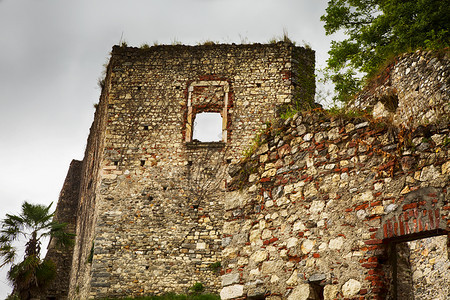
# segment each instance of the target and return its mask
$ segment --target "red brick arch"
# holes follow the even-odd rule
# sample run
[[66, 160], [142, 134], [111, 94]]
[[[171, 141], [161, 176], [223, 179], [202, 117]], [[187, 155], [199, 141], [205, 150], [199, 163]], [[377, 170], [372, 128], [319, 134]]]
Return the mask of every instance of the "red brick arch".
[[403, 201], [397, 204], [395, 209], [382, 217], [380, 230], [377, 231], [377, 238], [386, 242], [397, 242], [418, 239], [448, 233], [447, 217], [448, 211], [442, 190], [432, 187], [425, 187], [406, 194]]

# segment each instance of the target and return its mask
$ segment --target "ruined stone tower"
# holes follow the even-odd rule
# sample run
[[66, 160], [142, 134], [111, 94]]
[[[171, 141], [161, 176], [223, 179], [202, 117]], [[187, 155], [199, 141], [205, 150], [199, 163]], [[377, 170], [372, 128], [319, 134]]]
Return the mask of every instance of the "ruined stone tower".
[[[71, 174], [79, 179], [76, 217], [76, 240], [70, 273], [69, 299], [81, 299], [96, 297], [156, 294], [172, 291], [184, 292], [196, 282], [201, 282], [211, 291], [220, 291], [220, 277], [210, 265], [221, 261], [224, 200], [228, 165], [239, 161], [265, 123], [273, 119], [281, 106], [298, 101], [314, 101], [314, 51], [281, 42], [277, 44], [180, 46], [156, 46], [146, 49], [114, 46], [108, 67], [100, 100], [91, 129], [83, 162], [72, 166]], [[193, 138], [193, 133], [202, 129], [196, 118], [203, 113], [216, 113], [221, 119], [216, 141], [201, 142]]]

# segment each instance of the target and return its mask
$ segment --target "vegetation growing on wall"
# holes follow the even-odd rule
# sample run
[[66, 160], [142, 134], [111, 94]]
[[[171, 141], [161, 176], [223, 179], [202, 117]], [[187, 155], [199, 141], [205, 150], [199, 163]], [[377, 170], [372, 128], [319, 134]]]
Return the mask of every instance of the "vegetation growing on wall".
[[335, 85], [336, 96], [335, 100], [346, 102], [364, 85], [364, 76], [374, 74], [386, 60], [399, 54], [420, 48], [431, 49], [449, 47], [450, 7], [446, 1], [432, 0], [330, 0], [325, 14], [320, 19], [325, 22], [326, 35], [330, 35], [342, 31], [347, 35], [347, 39], [340, 41], [333, 41], [329, 52], [330, 56], [328, 60], [327, 76]]

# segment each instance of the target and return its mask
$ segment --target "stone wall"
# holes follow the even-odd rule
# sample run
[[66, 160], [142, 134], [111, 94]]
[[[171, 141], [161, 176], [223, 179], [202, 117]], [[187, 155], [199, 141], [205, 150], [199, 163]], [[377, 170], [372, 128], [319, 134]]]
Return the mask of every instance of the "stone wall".
[[438, 51], [418, 51], [399, 56], [375, 78], [369, 83], [368, 87], [363, 90], [349, 106], [349, 110], [362, 109], [372, 109], [374, 118], [388, 118], [393, 125], [413, 128], [423, 125], [441, 123], [445, 124], [449, 122], [450, 110], [450, 70], [449, 49], [445, 49]]
[[[220, 278], [216, 270], [208, 266], [221, 261], [223, 214], [223, 205], [225, 194], [226, 169], [230, 163], [236, 163], [261, 127], [275, 117], [278, 105], [292, 103], [294, 92], [313, 99], [314, 87], [305, 90], [292, 69], [293, 65], [307, 73], [314, 74], [314, 52], [285, 43], [266, 45], [157, 46], [146, 49], [114, 47], [101, 97], [89, 138], [83, 165], [77, 226], [77, 235], [71, 273], [70, 298], [76, 299], [184, 292], [196, 282], [202, 282], [210, 292], [220, 289]], [[222, 141], [209, 143], [193, 140], [191, 136], [196, 114], [201, 112], [220, 112], [223, 119]], [[301, 53], [305, 58], [295, 57]]]
[[[76, 236], [70, 273], [69, 299], [86, 299], [89, 293], [91, 276], [93, 249], [93, 243], [98, 210], [97, 195], [101, 187], [99, 179], [101, 169], [100, 165], [103, 155], [104, 141], [106, 133], [106, 121], [110, 86], [105, 86], [102, 90], [99, 103], [96, 110], [93, 123], [91, 127], [82, 164], [78, 203], [76, 214], [77, 218], [76, 229]], [[106, 81], [108, 81], [111, 75], [109, 67], [106, 76]]]
[[[77, 214], [82, 165], [82, 161], [73, 160], [70, 165], [63, 187], [61, 191], [54, 215], [54, 221], [61, 223], [67, 223], [66, 230], [74, 235], [76, 231]], [[57, 267], [57, 272], [58, 276], [57, 280], [53, 281], [44, 293], [46, 299], [67, 299], [70, 281], [70, 274], [73, 252], [73, 247], [60, 247], [53, 238], [49, 244], [46, 259], [49, 259], [53, 261]]]
[[[419, 251], [419, 245], [411, 246], [411, 250], [399, 257], [400, 248], [399, 243], [448, 233], [450, 206], [450, 136], [449, 123], [407, 130], [365, 117], [355, 118], [329, 115], [325, 112], [301, 113], [268, 129], [261, 137], [260, 145], [244, 163], [232, 168], [233, 179], [225, 203], [225, 221], [223, 229], [223, 263], [225, 273], [222, 277], [222, 299], [242, 298], [269, 299], [378, 299], [393, 298], [396, 292], [398, 299], [407, 299], [401, 289], [402, 280], [393, 278], [405, 274], [401, 269], [412, 265], [410, 272], [416, 281], [420, 279], [420, 272], [439, 274], [439, 284], [448, 284], [450, 280], [448, 273], [439, 273], [446, 265], [446, 252], [436, 252], [437, 247], [427, 247], [427, 251], [444, 259], [439, 268]], [[440, 288], [430, 284], [431, 277], [415, 289], [416, 296], [431, 295]]]

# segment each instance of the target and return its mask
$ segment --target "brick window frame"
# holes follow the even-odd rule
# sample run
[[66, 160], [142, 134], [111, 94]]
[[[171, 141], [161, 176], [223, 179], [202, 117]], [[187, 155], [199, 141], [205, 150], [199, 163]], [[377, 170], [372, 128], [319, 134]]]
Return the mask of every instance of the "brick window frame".
[[190, 84], [188, 88], [187, 103], [187, 116], [186, 123], [185, 142], [188, 143], [192, 142], [194, 117], [197, 112], [192, 102], [192, 97], [195, 87], [212, 87], [210, 86], [222, 87], [224, 92], [223, 101], [223, 106], [220, 112], [217, 108], [213, 109], [203, 108], [201, 112], [217, 112], [221, 113], [222, 119], [222, 142], [226, 143], [228, 140], [228, 112], [229, 100], [230, 86], [227, 81], [219, 80], [203, 80], [201, 81], [195, 81]]

